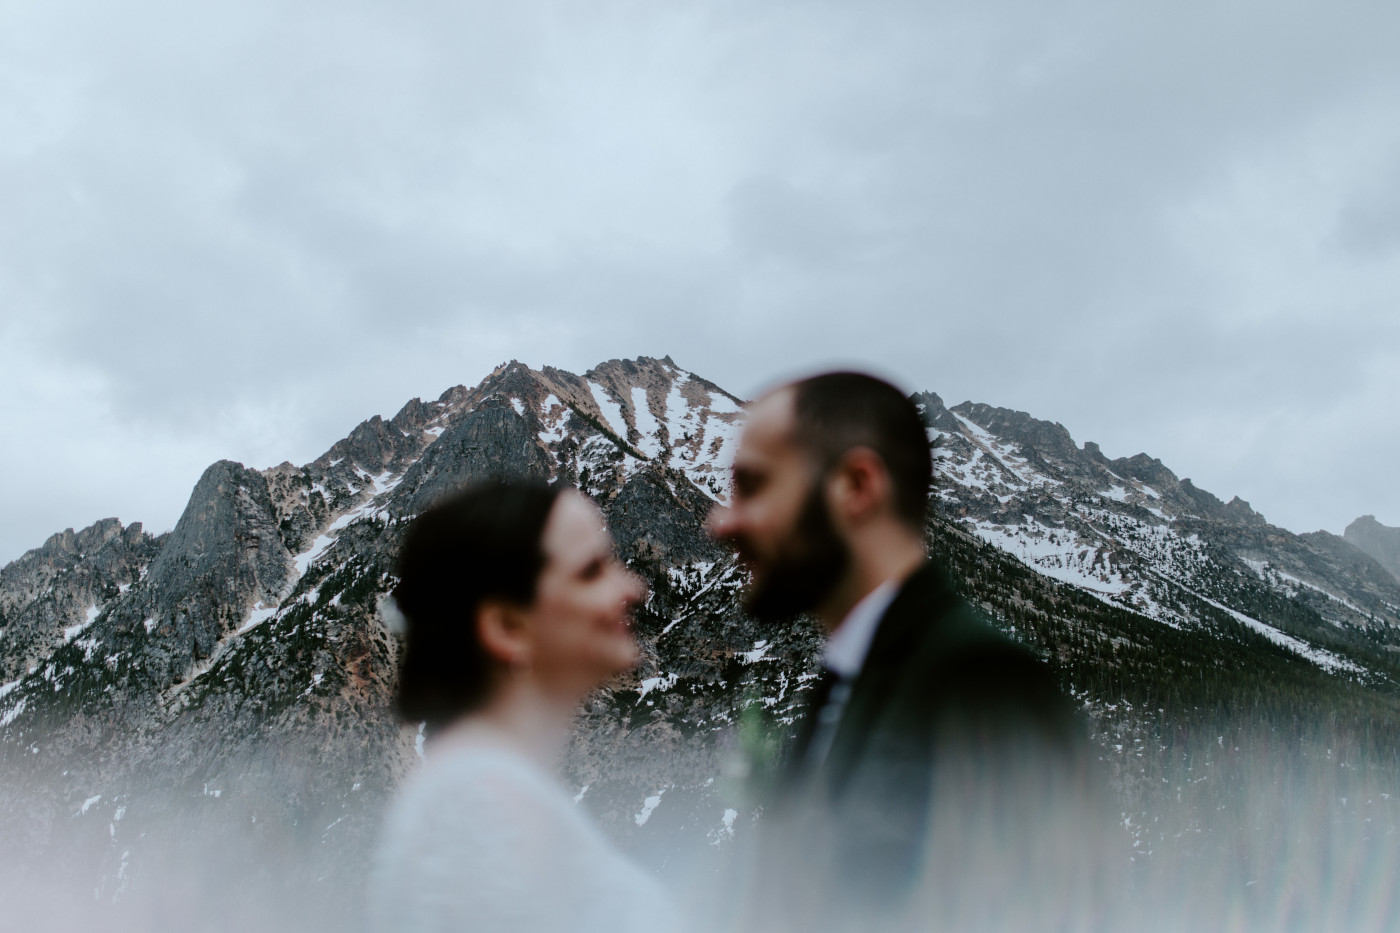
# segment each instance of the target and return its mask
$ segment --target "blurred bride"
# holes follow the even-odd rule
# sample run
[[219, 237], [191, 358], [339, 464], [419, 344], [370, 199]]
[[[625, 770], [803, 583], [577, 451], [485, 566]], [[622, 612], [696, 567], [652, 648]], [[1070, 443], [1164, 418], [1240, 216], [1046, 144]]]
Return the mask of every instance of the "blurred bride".
[[403, 542], [394, 599], [406, 625], [406, 640], [396, 704], [404, 721], [426, 723], [425, 764], [407, 780], [390, 810], [371, 885], [371, 929], [387, 931], [667, 931], [676, 927], [672, 906], [654, 878], [619, 854], [570, 798], [554, 773], [578, 705], [593, 688], [636, 663], [638, 649], [629, 630], [629, 611], [644, 596], [641, 581], [617, 560], [601, 515], [592, 502], [571, 489], [526, 482], [493, 482], [477, 485], [432, 507], [413, 522]]

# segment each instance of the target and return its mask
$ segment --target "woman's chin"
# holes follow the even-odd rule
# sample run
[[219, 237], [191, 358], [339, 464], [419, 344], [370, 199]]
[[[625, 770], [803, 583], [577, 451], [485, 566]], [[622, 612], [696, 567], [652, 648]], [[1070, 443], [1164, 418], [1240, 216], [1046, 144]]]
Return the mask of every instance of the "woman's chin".
[[610, 686], [617, 680], [636, 668], [640, 660], [640, 651], [633, 646], [630, 651], [620, 651], [605, 665], [599, 665], [590, 688], [584, 692], [589, 693]]
[[640, 647], [630, 630], [623, 630], [616, 637], [614, 643], [615, 673], [623, 673], [636, 667], [641, 657]]
[[640, 660], [640, 650], [633, 643], [628, 650], [619, 652], [618, 662], [614, 672], [614, 676], [623, 674], [636, 668]]

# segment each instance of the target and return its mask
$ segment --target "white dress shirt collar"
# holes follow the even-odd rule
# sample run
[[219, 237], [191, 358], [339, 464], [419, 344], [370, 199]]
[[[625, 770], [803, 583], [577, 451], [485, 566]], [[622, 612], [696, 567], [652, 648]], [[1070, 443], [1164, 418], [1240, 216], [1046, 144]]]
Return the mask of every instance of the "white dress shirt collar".
[[899, 591], [898, 581], [891, 579], [879, 585], [859, 601], [849, 612], [832, 634], [826, 645], [823, 662], [826, 668], [845, 680], [854, 679], [863, 665], [880, 620]]

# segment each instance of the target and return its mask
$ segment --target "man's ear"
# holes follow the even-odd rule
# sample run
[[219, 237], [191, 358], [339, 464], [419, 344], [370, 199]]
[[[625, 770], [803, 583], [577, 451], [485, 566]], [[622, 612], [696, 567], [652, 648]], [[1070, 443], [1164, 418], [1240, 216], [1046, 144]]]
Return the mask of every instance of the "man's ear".
[[486, 600], [478, 605], [475, 622], [479, 641], [487, 655], [508, 667], [521, 667], [529, 664], [532, 656], [531, 630], [518, 606], [501, 600]]
[[840, 516], [842, 520], [859, 523], [880, 512], [889, 505], [891, 486], [887, 469], [883, 460], [872, 448], [858, 445], [846, 451], [828, 475], [827, 489], [828, 503], [834, 516]]

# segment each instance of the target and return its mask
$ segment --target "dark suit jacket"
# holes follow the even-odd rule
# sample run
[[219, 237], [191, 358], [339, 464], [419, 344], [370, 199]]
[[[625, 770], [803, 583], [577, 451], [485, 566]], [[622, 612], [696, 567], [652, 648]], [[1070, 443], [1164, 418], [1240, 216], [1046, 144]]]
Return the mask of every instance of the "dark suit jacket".
[[[1052, 878], [1039, 867], [1067, 843], [1061, 823], [1081, 821], [1086, 802], [1093, 808], [1085, 731], [1047, 664], [998, 633], [957, 594], [935, 567], [926, 564], [905, 582], [881, 620], [825, 758], [817, 765], [805, 760], [813, 715], [799, 733], [760, 829], [759, 906], [751, 925], [790, 929], [841, 929], [876, 926], [872, 916], [907, 917], [908, 911], [937, 912], [950, 926], [967, 926], [967, 912], [983, 902], [973, 888], [1018, 890]], [[1075, 837], [1069, 844], [1094, 846], [1099, 843]], [[1090, 836], [1102, 829], [1102, 820], [1093, 820]]]

